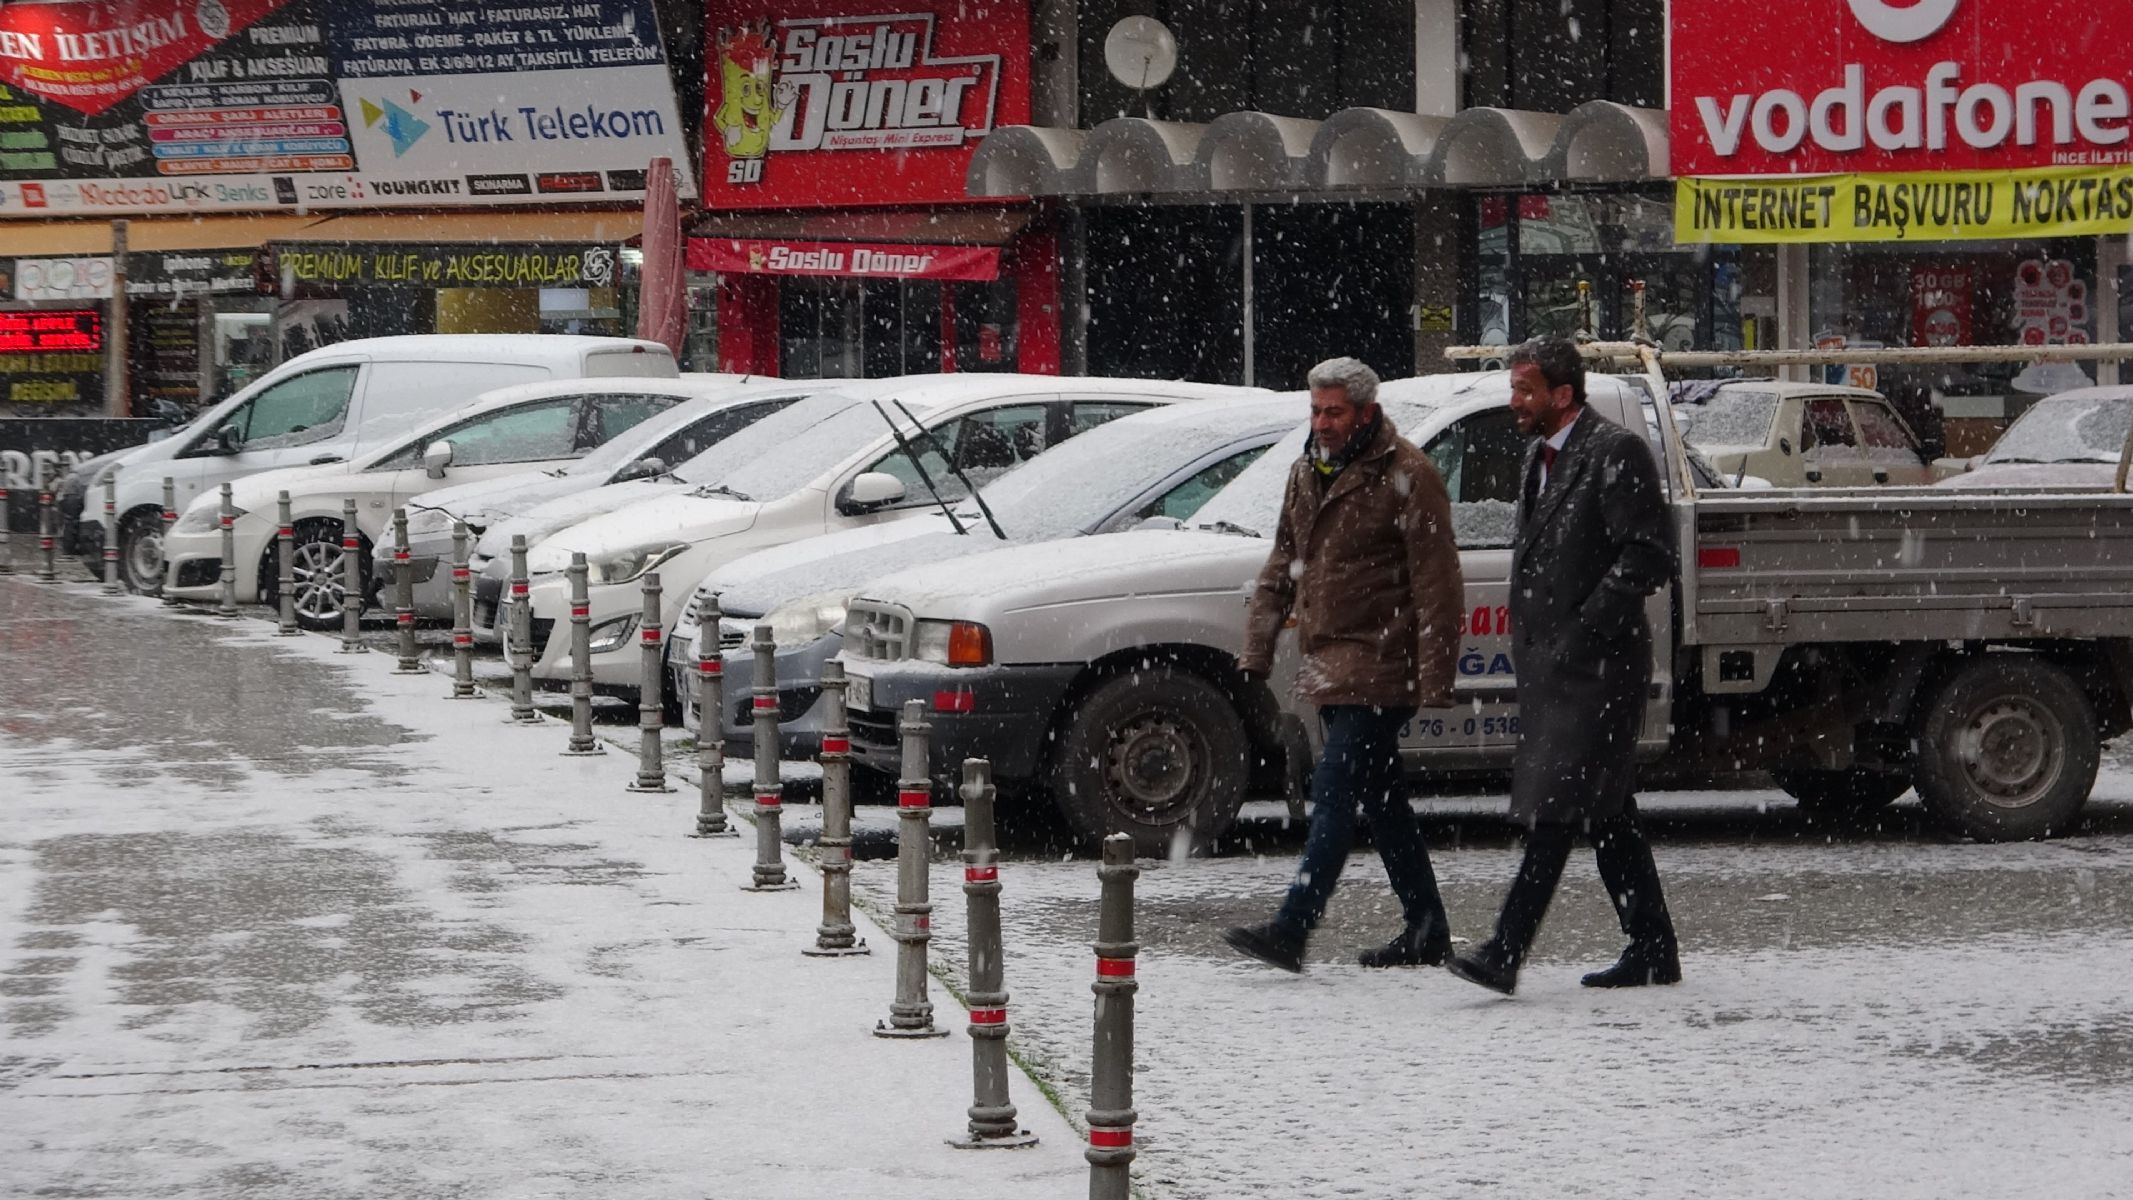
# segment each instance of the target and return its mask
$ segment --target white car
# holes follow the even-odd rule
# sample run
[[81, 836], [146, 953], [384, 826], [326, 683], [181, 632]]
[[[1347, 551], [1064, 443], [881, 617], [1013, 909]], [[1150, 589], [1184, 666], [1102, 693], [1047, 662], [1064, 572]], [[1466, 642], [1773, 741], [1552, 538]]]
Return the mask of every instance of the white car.
[[[466, 521], [470, 535], [470, 562], [477, 575], [487, 560], [474, 550], [487, 530], [555, 499], [635, 480], [662, 480], [679, 487], [675, 470], [735, 432], [809, 394], [809, 385], [756, 380], [745, 376], [685, 375], [671, 386], [686, 399], [615, 437], [582, 458], [559, 467], [518, 472], [502, 477], [442, 487], [408, 503], [410, 566], [416, 581], [414, 597], [418, 617], [452, 617], [449, 571], [437, 570], [451, 555], [454, 522]], [[392, 547], [380, 543], [373, 555], [374, 571], [389, 571]]]
[[653, 570], [674, 582], [664, 590], [661, 623], [671, 629], [696, 580], [745, 553], [838, 529], [916, 516], [966, 494], [956, 471], [981, 484], [1075, 434], [1146, 407], [1191, 399], [1267, 395], [1264, 390], [1159, 381], [994, 374], [963, 374], [856, 382], [794, 405], [727, 440], [712, 452], [724, 466], [714, 483], [685, 494], [662, 496], [560, 530], [533, 548], [529, 561], [536, 679], [552, 685], [570, 678], [567, 569], [578, 552], [589, 564], [593, 686], [607, 692], [634, 693], [642, 681], [635, 632], [643, 606], [639, 579]]
[[[235, 591], [240, 602], [273, 597], [278, 581], [276, 550], [278, 492], [291, 494], [297, 621], [308, 629], [327, 630], [340, 623], [345, 574], [342, 556], [345, 500], [356, 500], [358, 530], [366, 550], [362, 571], [366, 600], [374, 590], [367, 551], [390, 540], [391, 512], [421, 494], [453, 484], [571, 463], [622, 432], [685, 400], [689, 390], [670, 381], [576, 379], [516, 386], [489, 392], [475, 403], [385, 443], [349, 463], [293, 468], [246, 477], [233, 486]], [[206, 600], [219, 596], [222, 567], [219, 491], [196, 499], [167, 536], [165, 594], [179, 599]]]
[[[585, 377], [675, 378], [678, 372], [670, 351], [660, 343], [617, 338], [531, 335], [413, 335], [345, 341], [296, 356], [203, 413], [180, 435], [132, 449], [117, 461], [116, 508], [123, 573], [134, 590], [153, 592], [164, 576], [160, 545], [164, 478], [172, 479], [178, 511], [202, 495], [216, 495], [221, 483], [273, 469], [351, 461], [419, 423], [463, 407], [482, 394], [504, 386]], [[101, 480], [86, 498], [83, 544], [101, 544]]]
[[2119, 463], [2133, 429], [2133, 386], [2119, 385], [2079, 388], [2049, 396], [2035, 403], [2009, 426], [1986, 454], [1970, 463], [1966, 472], [1941, 481], [1940, 487], [1971, 489], [1999, 488], [2114, 487]]

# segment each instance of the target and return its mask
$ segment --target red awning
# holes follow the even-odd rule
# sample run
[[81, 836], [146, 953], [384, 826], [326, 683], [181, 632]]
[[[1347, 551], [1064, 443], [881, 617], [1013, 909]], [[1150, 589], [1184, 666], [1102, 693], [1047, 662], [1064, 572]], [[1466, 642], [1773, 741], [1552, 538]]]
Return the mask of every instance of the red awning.
[[687, 246], [687, 265], [691, 270], [751, 274], [826, 276], [849, 278], [902, 278], [989, 281], [999, 276], [1000, 254], [999, 247], [914, 244], [895, 244], [758, 239], [691, 238]]

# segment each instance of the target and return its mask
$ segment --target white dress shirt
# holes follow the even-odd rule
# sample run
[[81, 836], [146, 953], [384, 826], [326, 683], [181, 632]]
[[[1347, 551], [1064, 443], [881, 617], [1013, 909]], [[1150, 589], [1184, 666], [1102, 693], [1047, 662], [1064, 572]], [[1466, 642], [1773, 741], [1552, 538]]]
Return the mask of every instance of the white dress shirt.
[[[1556, 450], [1559, 455], [1566, 444], [1576, 422], [1582, 415], [1582, 408], [1573, 414], [1572, 418], [1545, 440], [1547, 445]], [[1544, 458], [1541, 466], [1539, 486], [1544, 491], [1550, 478], [1550, 470]]]

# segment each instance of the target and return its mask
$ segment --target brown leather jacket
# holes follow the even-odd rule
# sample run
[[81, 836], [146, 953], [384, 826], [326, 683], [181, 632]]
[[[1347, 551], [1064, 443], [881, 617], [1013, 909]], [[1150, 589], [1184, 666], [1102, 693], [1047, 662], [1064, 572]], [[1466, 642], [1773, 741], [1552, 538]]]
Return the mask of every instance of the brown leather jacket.
[[1293, 611], [1302, 662], [1296, 684], [1298, 698], [1316, 704], [1358, 704], [1439, 708], [1452, 704], [1464, 590], [1447, 491], [1433, 463], [1381, 418], [1370, 442], [1329, 486], [1322, 485], [1307, 455], [1291, 468], [1274, 547], [1249, 602], [1242, 670], [1264, 673], [1269, 669], [1277, 636]]

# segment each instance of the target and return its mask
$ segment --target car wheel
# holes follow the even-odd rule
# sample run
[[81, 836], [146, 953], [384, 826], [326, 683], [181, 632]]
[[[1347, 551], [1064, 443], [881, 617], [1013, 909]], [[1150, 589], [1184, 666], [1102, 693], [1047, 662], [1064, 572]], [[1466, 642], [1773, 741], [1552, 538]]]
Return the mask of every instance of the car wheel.
[[1775, 771], [1773, 776], [1780, 788], [1797, 800], [1802, 809], [1813, 813], [1835, 815], [1871, 813], [1885, 807], [1911, 789], [1911, 779], [1903, 773], [1854, 768], [1843, 770], [1812, 769]]
[[153, 510], [142, 510], [125, 517], [120, 524], [120, 567], [126, 586], [136, 593], [152, 596], [160, 595], [164, 578], [163, 529], [160, 513]]
[[[293, 530], [292, 571], [295, 586], [294, 613], [299, 627], [316, 632], [333, 632], [344, 627], [345, 567], [341, 525], [339, 521], [321, 520], [302, 523]], [[365, 538], [359, 554], [360, 583], [366, 602], [371, 589], [369, 541]]]
[[1244, 727], [1227, 694], [1201, 677], [1174, 667], [1157, 667], [1107, 677], [1079, 698], [1067, 718], [1051, 772], [1051, 788], [1060, 811], [1080, 838], [1090, 843], [1120, 831], [1133, 837], [1138, 854], [1161, 857], [1179, 850], [1201, 852], [1229, 829], [1241, 804], [1248, 775], [1249, 744]]
[[2047, 838], [2071, 828], [2093, 785], [2100, 754], [2097, 724], [2089, 699], [2061, 668], [2037, 656], [2024, 654], [1987, 654], [1970, 660], [1935, 693], [1920, 727], [1916, 785], [1928, 809], [1945, 824], [1981, 842]]

